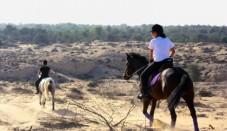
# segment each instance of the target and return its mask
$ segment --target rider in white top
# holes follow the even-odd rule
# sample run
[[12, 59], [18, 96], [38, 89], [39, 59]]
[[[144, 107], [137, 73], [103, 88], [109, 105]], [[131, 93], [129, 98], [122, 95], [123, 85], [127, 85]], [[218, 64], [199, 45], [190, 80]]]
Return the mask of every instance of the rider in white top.
[[163, 38], [159, 36], [158, 37], [151, 40], [149, 44], [149, 47], [148, 48], [153, 50], [153, 58], [155, 62], [159, 62], [165, 60], [163, 59], [169, 58], [170, 54], [169, 55], [169, 50], [174, 47], [174, 45], [170, 40], [169, 38]]
[[157, 72], [160, 67], [169, 60], [169, 58], [173, 56], [175, 52], [174, 45], [170, 40], [169, 38], [166, 38], [166, 36], [161, 25], [156, 24], [152, 27], [151, 34], [152, 38], [155, 38], [151, 40], [149, 44], [149, 54], [150, 62], [151, 62], [147, 67], [142, 73], [140, 77], [140, 80], [141, 92], [138, 96], [139, 99], [147, 99], [149, 98], [148, 91], [148, 83], [149, 77], [152, 73], [152, 75], [156, 72]]

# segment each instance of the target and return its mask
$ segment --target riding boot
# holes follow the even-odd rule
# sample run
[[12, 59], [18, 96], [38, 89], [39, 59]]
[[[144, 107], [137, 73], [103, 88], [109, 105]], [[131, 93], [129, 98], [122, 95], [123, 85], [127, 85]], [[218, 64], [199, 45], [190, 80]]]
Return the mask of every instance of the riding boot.
[[37, 85], [36, 88], [37, 92], [34, 94], [39, 94], [39, 90]]
[[140, 86], [141, 88], [140, 87], [141, 92], [138, 94], [137, 98], [141, 100], [145, 100], [149, 99], [149, 96], [148, 91]]

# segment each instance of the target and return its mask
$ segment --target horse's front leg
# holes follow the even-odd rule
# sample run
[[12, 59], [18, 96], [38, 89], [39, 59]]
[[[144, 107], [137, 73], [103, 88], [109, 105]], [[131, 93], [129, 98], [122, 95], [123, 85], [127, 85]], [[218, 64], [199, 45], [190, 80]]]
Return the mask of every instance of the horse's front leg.
[[147, 110], [149, 106], [151, 100], [149, 99], [147, 100], [143, 100], [143, 113], [148, 120], [149, 118], [149, 127], [151, 122], [152, 120], [153, 122], [153, 119], [151, 115], [147, 113]]
[[42, 93], [40, 91], [39, 96], [39, 104], [41, 105], [42, 104], [41, 101]]

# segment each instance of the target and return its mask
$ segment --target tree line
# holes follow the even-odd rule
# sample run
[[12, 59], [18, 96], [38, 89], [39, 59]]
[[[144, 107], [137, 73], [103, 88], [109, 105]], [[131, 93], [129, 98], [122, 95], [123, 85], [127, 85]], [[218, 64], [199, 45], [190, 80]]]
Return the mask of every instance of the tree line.
[[[125, 24], [119, 25], [81, 25], [69, 23], [59, 24], [54, 25], [46, 24], [25, 24], [21, 25], [5, 24], [0, 24], [0, 45], [5, 44], [13, 44], [19, 42], [23, 43], [42, 44], [63, 43], [86, 42], [90, 43], [95, 40], [114, 42], [135, 41], [146, 42], [151, 39], [149, 30], [151, 29], [152, 25], [129, 26]], [[227, 43], [227, 26], [219, 26], [197, 25], [186, 25], [184, 26], [164, 26], [165, 33], [174, 43], [200, 42]]]

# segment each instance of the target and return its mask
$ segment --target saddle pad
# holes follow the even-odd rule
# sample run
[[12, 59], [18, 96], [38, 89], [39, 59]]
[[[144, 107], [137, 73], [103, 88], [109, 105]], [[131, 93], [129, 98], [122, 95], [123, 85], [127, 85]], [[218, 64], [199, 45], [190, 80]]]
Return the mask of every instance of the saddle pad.
[[159, 73], [155, 75], [152, 79], [150, 83], [150, 86], [153, 86], [157, 81], [161, 73]]

